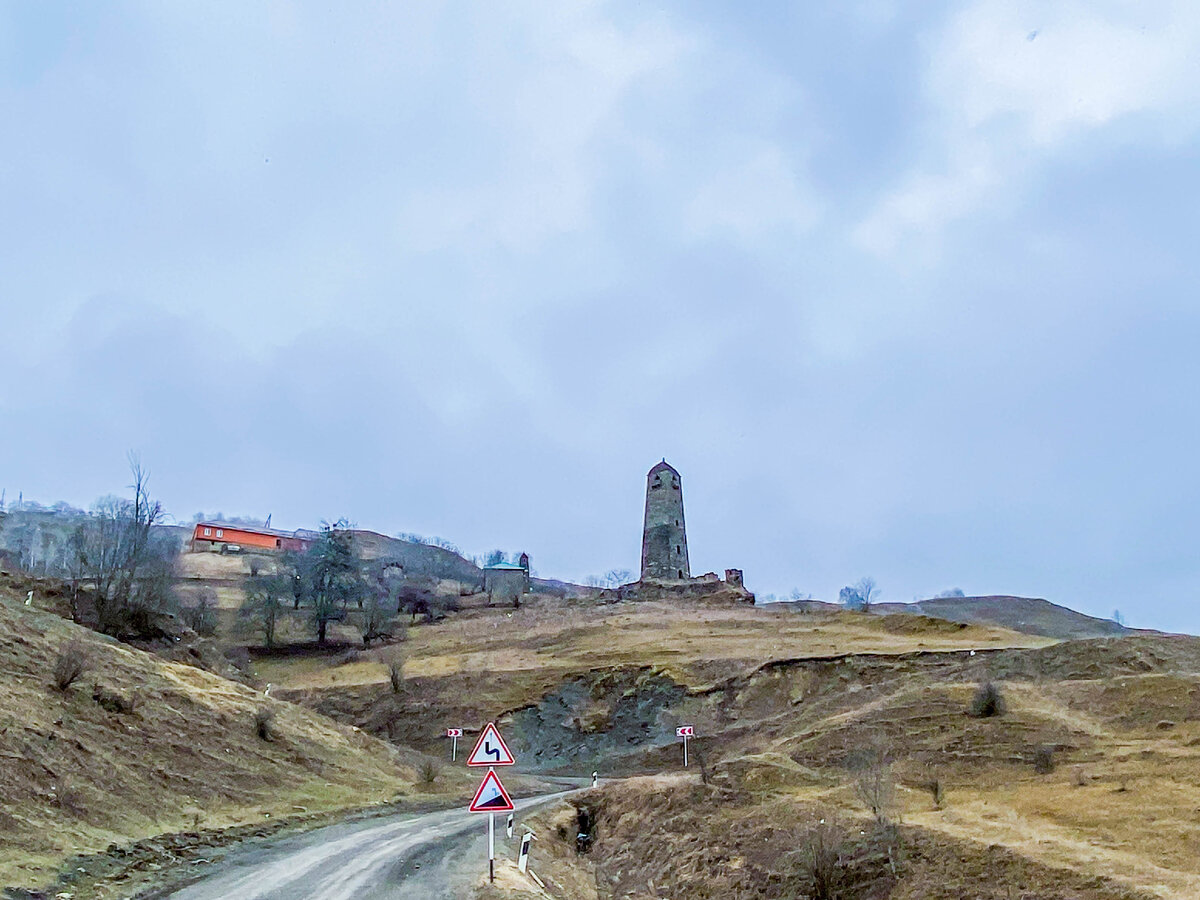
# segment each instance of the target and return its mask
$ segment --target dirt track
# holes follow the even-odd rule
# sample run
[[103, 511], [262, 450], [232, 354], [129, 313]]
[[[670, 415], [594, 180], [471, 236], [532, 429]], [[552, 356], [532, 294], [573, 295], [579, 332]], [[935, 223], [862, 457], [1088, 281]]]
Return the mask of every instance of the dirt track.
[[[147, 896], [175, 900], [416, 900], [455, 900], [467, 895], [486, 869], [486, 816], [461, 809], [422, 814], [406, 814], [386, 820], [334, 825], [265, 845], [247, 846], [231, 853], [208, 874], [181, 889]], [[565, 796], [567, 791], [515, 801], [519, 813]], [[497, 857], [515, 853], [515, 843], [504, 839], [503, 816], [497, 815]]]

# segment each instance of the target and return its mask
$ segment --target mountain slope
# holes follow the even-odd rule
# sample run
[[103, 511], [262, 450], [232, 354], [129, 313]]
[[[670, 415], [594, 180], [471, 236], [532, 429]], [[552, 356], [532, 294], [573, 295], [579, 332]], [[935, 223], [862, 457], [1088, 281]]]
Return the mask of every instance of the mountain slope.
[[1062, 640], [1123, 636], [1136, 632], [1113, 621], [1092, 617], [1042, 599], [1007, 596], [984, 596], [980, 597], [937, 598], [911, 603], [882, 603], [873, 605], [872, 610], [883, 614], [900, 613], [914, 613], [959, 622], [997, 626], [1027, 634], [1040, 635]]

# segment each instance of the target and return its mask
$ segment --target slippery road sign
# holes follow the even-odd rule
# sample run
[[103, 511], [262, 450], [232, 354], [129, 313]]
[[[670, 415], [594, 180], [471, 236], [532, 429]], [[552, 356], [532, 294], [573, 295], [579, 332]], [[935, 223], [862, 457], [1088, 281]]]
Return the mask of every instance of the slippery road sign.
[[494, 770], [489, 770], [478, 790], [469, 808], [470, 811], [481, 812], [512, 812], [515, 808]]
[[494, 723], [488, 723], [478, 739], [474, 749], [467, 760], [467, 766], [503, 766], [515, 764], [515, 759], [501, 737]]

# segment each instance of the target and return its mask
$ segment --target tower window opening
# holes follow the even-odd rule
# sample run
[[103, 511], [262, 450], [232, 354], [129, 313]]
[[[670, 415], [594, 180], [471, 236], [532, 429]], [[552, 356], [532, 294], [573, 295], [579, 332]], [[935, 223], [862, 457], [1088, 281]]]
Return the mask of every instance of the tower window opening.
[[683, 579], [684, 575], [682, 570], [678, 570], [678, 577], [679, 579]]
[[677, 545], [676, 550], [677, 555], [680, 554], [681, 554], [681, 549], [680, 545]]

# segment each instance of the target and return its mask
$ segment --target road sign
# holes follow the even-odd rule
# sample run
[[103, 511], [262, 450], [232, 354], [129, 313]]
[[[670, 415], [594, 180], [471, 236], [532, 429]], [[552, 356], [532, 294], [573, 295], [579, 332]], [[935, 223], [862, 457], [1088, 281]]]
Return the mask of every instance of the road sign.
[[456, 761], [457, 751], [457, 740], [462, 736], [463, 732], [461, 728], [448, 728], [446, 734], [446, 735], [452, 739], [452, 762]]
[[682, 738], [683, 743], [684, 765], [686, 768], [688, 765], [688, 742], [689, 738], [694, 737], [694, 726], [679, 726], [676, 730], [677, 737]]
[[488, 771], [476, 794], [468, 810], [476, 812], [512, 812], [515, 808], [510, 797], [507, 793], [493, 769]]
[[456, 738], [461, 737], [463, 733], [462, 729], [458, 728], [448, 728], [446, 734], [447, 737]]
[[503, 766], [515, 764], [515, 758], [509, 750], [500, 735], [494, 723], [488, 723], [478, 739], [474, 749], [467, 760], [467, 766]]

